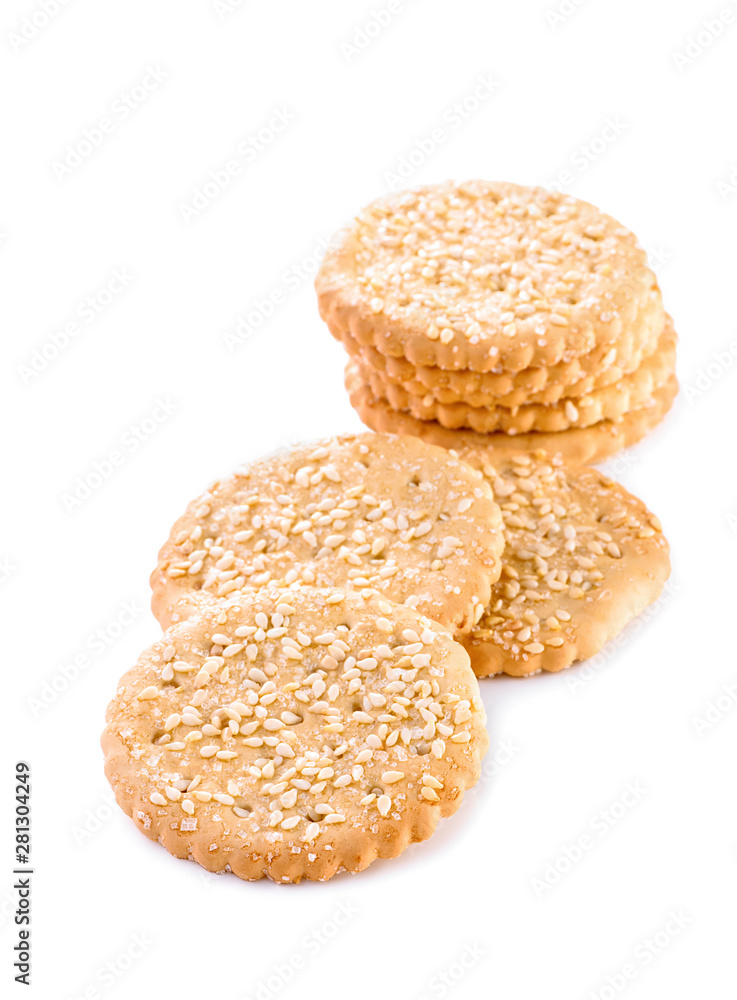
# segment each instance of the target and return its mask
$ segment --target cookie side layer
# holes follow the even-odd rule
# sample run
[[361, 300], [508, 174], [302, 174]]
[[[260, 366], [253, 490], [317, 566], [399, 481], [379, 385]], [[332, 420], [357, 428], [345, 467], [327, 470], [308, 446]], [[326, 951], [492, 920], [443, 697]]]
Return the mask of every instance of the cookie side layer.
[[619, 422], [606, 421], [588, 428], [580, 428], [548, 434], [538, 432], [511, 436], [500, 432], [481, 434], [473, 431], [448, 429], [433, 421], [419, 421], [407, 413], [393, 410], [385, 400], [377, 399], [363, 383], [353, 378], [345, 380], [350, 400], [363, 423], [375, 431], [417, 436], [438, 445], [451, 449], [479, 448], [488, 450], [490, 455], [502, 458], [516, 451], [542, 449], [552, 455], [559, 454], [566, 460], [583, 463], [597, 463], [636, 443], [663, 420], [675, 400], [678, 390], [678, 380], [673, 376], [665, 386], [654, 394], [648, 405], [631, 411]]
[[[618, 382], [635, 371], [656, 353], [665, 329], [672, 329], [672, 320], [666, 316], [666, 326], [660, 325], [644, 337], [631, 331], [616, 345], [603, 345], [585, 357], [548, 368], [530, 368], [516, 374], [505, 372], [476, 373], [415, 366], [403, 358], [390, 358], [371, 347], [359, 345], [344, 335], [341, 340], [348, 354], [364, 366], [369, 366], [386, 381], [401, 385], [416, 395], [429, 395], [440, 403], [447, 404], [465, 402], [473, 406], [497, 406], [512, 408], [529, 404], [550, 405], [571, 398], [575, 404], [576, 399]], [[631, 342], [637, 338], [637, 346]]]
[[468, 429], [483, 433], [502, 432], [515, 435], [533, 432], [551, 433], [578, 427], [589, 427], [604, 420], [620, 421], [626, 413], [643, 405], [672, 377], [675, 371], [677, 338], [670, 324], [659, 342], [657, 351], [644, 361], [639, 369], [617, 382], [574, 400], [568, 399], [556, 404], [528, 404], [512, 408], [494, 405], [477, 406], [464, 402], [442, 404], [416, 384], [409, 387], [391, 382], [374, 370], [354, 360], [348, 363], [357, 377], [366, 383], [374, 396], [385, 399], [394, 409], [408, 412], [418, 420], [433, 420], [450, 429]]

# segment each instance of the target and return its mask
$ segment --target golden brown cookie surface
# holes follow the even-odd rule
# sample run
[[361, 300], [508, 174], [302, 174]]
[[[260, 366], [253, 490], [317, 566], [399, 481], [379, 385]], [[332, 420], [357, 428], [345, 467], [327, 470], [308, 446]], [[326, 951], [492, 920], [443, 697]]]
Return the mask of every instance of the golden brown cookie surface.
[[405, 356], [412, 364], [486, 372], [499, 367], [515, 372], [533, 366], [548, 366], [591, 352], [597, 345], [614, 343], [633, 325], [643, 304], [659, 294], [645, 254], [632, 233], [588, 203], [563, 194], [506, 183], [471, 181], [463, 183], [448, 182], [398, 194], [372, 203], [335, 238], [316, 280], [320, 313], [337, 336], [340, 330], [384, 353]]
[[153, 611], [164, 627], [186, 617], [200, 605], [268, 585], [374, 587], [400, 603], [406, 602], [444, 624], [466, 632], [488, 600], [492, 583], [498, 580], [503, 539], [500, 514], [484, 477], [448, 452], [413, 439], [366, 433], [341, 437], [291, 450], [288, 454], [254, 462], [192, 502], [174, 526], [151, 578]]
[[483, 706], [467, 654], [445, 629], [407, 607], [392, 604], [380, 595], [305, 588], [295, 592], [267, 589], [212, 607], [167, 631], [123, 678], [109, 707], [103, 740], [107, 775], [120, 806], [149, 838], [159, 841], [175, 856], [194, 860], [212, 872], [228, 870], [245, 879], [271, 878], [283, 882], [329, 878], [340, 870], [361, 871], [377, 857], [395, 857], [410, 843], [430, 837], [439, 819], [456, 811], [465, 790], [476, 782], [488, 743]]
[[502, 576], [494, 588], [489, 608], [472, 632], [463, 639], [478, 677], [501, 673], [522, 676], [543, 670], [556, 671], [595, 654], [633, 618], [658, 597], [670, 572], [669, 549], [658, 521], [637, 498], [594, 468], [563, 463], [540, 452], [519, 454], [492, 465], [486, 454], [469, 452], [464, 457], [484, 472], [502, 509], [507, 540]]

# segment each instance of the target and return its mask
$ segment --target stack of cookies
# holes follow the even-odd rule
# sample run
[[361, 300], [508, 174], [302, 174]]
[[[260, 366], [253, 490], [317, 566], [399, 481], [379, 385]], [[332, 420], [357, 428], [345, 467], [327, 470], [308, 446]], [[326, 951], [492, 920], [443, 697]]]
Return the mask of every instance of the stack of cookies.
[[289, 882], [360, 871], [377, 858], [390, 858], [431, 835], [439, 820], [457, 811], [465, 790], [477, 782], [488, 739], [477, 677], [557, 671], [598, 650], [659, 594], [669, 571], [668, 547], [656, 519], [641, 502], [596, 470], [525, 451], [491, 463], [488, 450], [457, 454], [408, 436], [364, 434], [343, 436], [245, 466], [194, 500], [175, 523], [151, 577], [154, 611], [166, 632], [120, 681], [103, 738], [107, 773], [119, 804], [147, 836], [211, 871]]
[[477, 181], [430, 186], [374, 202], [334, 239], [316, 280], [320, 313], [350, 356], [345, 379], [352, 403], [363, 421], [374, 430], [415, 435], [445, 447], [492, 448], [498, 456], [522, 449], [542, 449], [576, 461], [595, 462], [638, 440], [663, 418], [678, 392], [675, 371], [676, 336], [645, 254], [632, 233], [593, 206], [567, 195], [510, 184]]

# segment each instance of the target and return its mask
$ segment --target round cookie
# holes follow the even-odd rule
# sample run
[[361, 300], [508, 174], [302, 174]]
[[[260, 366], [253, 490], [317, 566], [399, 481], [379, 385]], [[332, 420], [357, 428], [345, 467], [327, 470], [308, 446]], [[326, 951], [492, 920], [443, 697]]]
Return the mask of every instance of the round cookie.
[[473, 405], [495, 405], [513, 407], [527, 403], [552, 404], [563, 398], [581, 396], [615, 382], [638, 368], [645, 358], [654, 353], [664, 329], [662, 304], [658, 297], [632, 327], [624, 331], [615, 345], [603, 344], [596, 347], [585, 356], [564, 360], [551, 367], [531, 367], [515, 373], [504, 371], [500, 368], [488, 372], [450, 371], [435, 367], [414, 365], [403, 357], [393, 357], [377, 351], [373, 346], [360, 344], [344, 330], [338, 338], [348, 353], [359, 361], [368, 364], [388, 380], [407, 386], [411, 383], [421, 385], [423, 394], [429, 392], [441, 403], [465, 401]]
[[492, 465], [487, 454], [468, 452], [463, 457], [484, 472], [502, 509], [507, 542], [504, 554], [502, 577], [494, 587], [489, 607], [475, 628], [463, 638], [476, 674], [481, 677], [501, 673], [519, 676], [545, 671], [558, 671], [599, 651], [648, 605], [657, 599], [670, 572], [669, 548], [658, 521], [640, 500], [591, 466], [567, 465], [543, 452], [519, 453]]
[[385, 380], [380, 373], [354, 360], [348, 362], [348, 366], [354, 368], [357, 376], [366, 382], [375, 396], [385, 398], [394, 409], [405, 410], [419, 420], [433, 420], [450, 429], [465, 428], [484, 433], [499, 431], [515, 435], [533, 432], [556, 432], [575, 427], [589, 427], [603, 420], [620, 420], [630, 410], [643, 405], [675, 372], [677, 336], [670, 325], [660, 340], [657, 351], [644, 361], [638, 369], [617, 382], [575, 399], [566, 399], [551, 405], [529, 404], [511, 409], [493, 404], [476, 407], [464, 401], [450, 404], [439, 403], [430, 393], [422, 393], [422, 387], [415, 384], [411, 388]]
[[247, 880], [267, 876], [279, 882], [328, 879], [339, 871], [360, 872], [376, 858], [397, 857], [410, 843], [430, 837], [439, 819], [456, 812], [465, 790], [475, 784], [488, 743], [483, 705], [467, 653], [444, 628], [404, 606], [394, 605], [374, 592], [348, 594], [308, 588], [296, 592], [267, 589], [212, 607], [167, 631], [123, 678], [109, 707], [103, 741], [106, 773], [120, 806], [150, 839], [159, 841], [173, 855], [195, 861], [212, 872], [230, 871]]
[[335, 237], [315, 280], [320, 313], [334, 332], [346, 330], [360, 343], [372, 345], [384, 353], [405, 356], [412, 364], [484, 372], [500, 367], [510, 371], [557, 364], [563, 359], [583, 356], [600, 344], [614, 344], [636, 321], [639, 308], [659, 293], [645, 254], [632, 233], [591, 205], [565, 194], [511, 184], [479, 181], [449, 182], [389, 196], [372, 203]]
[[621, 421], [603, 421], [588, 428], [578, 428], [549, 434], [534, 432], [528, 434], [510, 435], [500, 432], [482, 434], [469, 430], [454, 430], [443, 427], [435, 421], [417, 420], [408, 413], [394, 410], [385, 400], [376, 398], [364, 383], [349, 372], [346, 383], [350, 401], [363, 423], [375, 431], [415, 436], [449, 449], [484, 449], [492, 456], [502, 458], [516, 451], [542, 449], [551, 454], [558, 454], [568, 461], [584, 463], [600, 462], [639, 441], [662, 420], [672, 406], [678, 391], [678, 383], [675, 375], [643, 406], [626, 414]]
[[203, 604], [268, 586], [303, 586], [374, 587], [399, 603], [406, 603], [460, 632], [469, 630], [488, 600], [492, 585], [499, 577], [504, 542], [500, 514], [483, 476], [445, 450], [408, 438], [364, 433], [298, 447], [283, 455], [264, 459], [238, 470], [231, 478], [218, 482], [192, 503], [174, 525], [151, 578], [153, 612], [164, 627], [185, 618]]

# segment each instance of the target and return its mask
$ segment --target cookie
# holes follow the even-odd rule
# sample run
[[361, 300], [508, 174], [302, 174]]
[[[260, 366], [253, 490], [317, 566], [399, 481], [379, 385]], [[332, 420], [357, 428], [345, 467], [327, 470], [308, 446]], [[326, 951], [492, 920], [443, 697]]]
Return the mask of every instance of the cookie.
[[602, 461], [640, 440], [661, 421], [670, 409], [678, 392], [678, 382], [674, 375], [644, 406], [627, 413], [619, 422], [605, 421], [588, 428], [579, 428], [548, 434], [537, 432], [512, 436], [501, 432], [481, 434], [468, 430], [451, 430], [434, 421], [417, 420], [408, 413], [393, 410], [385, 400], [376, 398], [361, 380], [349, 375], [346, 384], [351, 403], [365, 425], [378, 432], [389, 432], [416, 436], [440, 446], [452, 449], [487, 449], [490, 455], [500, 458], [517, 451], [542, 449], [551, 454], [560, 454], [565, 460], [583, 463], [594, 463]]
[[507, 543], [501, 580], [494, 586], [489, 608], [472, 632], [463, 638], [476, 674], [481, 677], [501, 673], [519, 676], [545, 671], [557, 671], [597, 653], [633, 619], [658, 597], [670, 572], [669, 548], [657, 518], [638, 499], [596, 469], [549, 458], [544, 452], [519, 453], [492, 465], [487, 454], [468, 452], [463, 456], [484, 472], [502, 509]]
[[666, 327], [652, 332], [642, 339], [638, 332], [637, 345], [633, 344], [634, 330], [629, 331], [615, 346], [601, 345], [588, 355], [548, 368], [530, 368], [518, 373], [496, 372], [445, 371], [438, 368], [415, 366], [403, 358], [392, 358], [381, 354], [373, 348], [360, 345], [345, 335], [342, 342], [348, 353], [363, 367], [367, 366], [379, 374], [383, 380], [399, 384], [412, 394], [431, 397], [443, 404], [463, 402], [475, 407], [496, 406], [511, 408], [529, 404], [550, 405], [570, 398], [574, 400], [619, 381], [639, 368], [657, 349], [667, 330], [672, 330], [672, 320], [666, 316]]
[[565, 359], [584, 356], [600, 344], [614, 344], [635, 322], [640, 308], [659, 294], [645, 254], [632, 233], [590, 204], [564, 194], [511, 184], [474, 181], [463, 183], [449, 182], [389, 196], [371, 204], [335, 237], [316, 278], [319, 310], [333, 331], [347, 330], [354, 339], [387, 354], [401, 355], [416, 365], [487, 372], [500, 366], [509, 371], [555, 365]]
[[191, 504], [175, 524], [151, 577], [153, 612], [164, 627], [187, 617], [201, 605], [266, 586], [337, 586], [358, 589], [372, 586], [399, 603], [406, 603], [460, 632], [469, 630], [488, 601], [492, 585], [499, 577], [504, 540], [499, 510], [483, 477], [455, 456], [418, 440], [364, 433], [295, 448], [286, 454], [262, 460], [240, 469], [230, 478], [217, 483]]
[[551, 404], [565, 397], [583, 395], [616, 381], [635, 370], [656, 348], [664, 329], [664, 316], [659, 291], [645, 309], [639, 311], [636, 322], [622, 334], [615, 344], [601, 344], [584, 356], [567, 359], [549, 367], [531, 367], [518, 372], [508, 372], [499, 367], [487, 372], [475, 372], [414, 365], [402, 356], [394, 357], [382, 353], [370, 345], [359, 344], [347, 331], [339, 331], [334, 334], [350, 355], [369, 365], [390, 380], [402, 384], [419, 383], [441, 403], [464, 401], [476, 405], [496, 405], [512, 407], [528, 403]]
[[307, 588], [294, 592], [267, 588], [208, 609], [166, 632], [122, 679], [107, 714], [108, 724], [102, 738], [106, 773], [121, 808], [150, 839], [159, 841], [174, 856], [195, 861], [211, 872], [229, 871], [244, 879], [271, 878], [279, 882], [327, 879], [341, 871], [358, 872], [377, 858], [396, 857], [411, 843], [429, 838], [440, 819], [456, 812], [465, 790], [475, 784], [488, 743], [483, 705], [467, 654], [447, 630], [408, 607], [393, 604], [377, 593], [350, 594]]
[[618, 421], [630, 410], [643, 405], [675, 372], [677, 338], [670, 322], [659, 342], [657, 350], [634, 372], [617, 382], [575, 399], [566, 399], [551, 405], [527, 404], [512, 409], [496, 405], [478, 407], [465, 402], [442, 404], [429, 393], [420, 394], [423, 387], [401, 385], [385, 380], [377, 371], [354, 360], [347, 363], [369, 387], [374, 396], [385, 398], [394, 409], [406, 411], [419, 420], [434, 420], [448, 428], [465, 428], [484, 433], [499, 431], [515, 435], [533, 432], [556, 432], [575, 427], [587, 427], [605, 420]]

